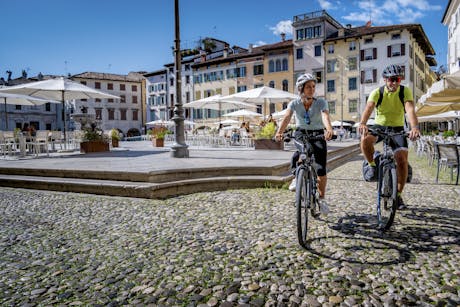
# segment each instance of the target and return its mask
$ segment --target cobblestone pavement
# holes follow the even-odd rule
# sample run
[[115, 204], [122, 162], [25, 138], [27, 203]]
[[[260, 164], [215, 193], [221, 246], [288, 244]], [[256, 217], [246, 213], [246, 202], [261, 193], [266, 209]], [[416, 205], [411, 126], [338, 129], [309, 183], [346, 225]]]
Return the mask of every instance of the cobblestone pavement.
[[361, 161], [356, 159], [332, 171], [329, 176], [328, 198], [332, 212], [327, 217], [315, 221], [310, 250], [303, 250], [297, 243], [293, 201], [294, 194], [284, 189], [261, 189], [200, 193], [163, 200], [148, 200], [4, 188], [0, 189], [0, 306], [98, 305], [167, 306], [371, 306], [415, 305], [460, 306], [460, 187], [452, 185], [434, 185], [432, 179], [415, 166], [413, 183], [407, 185], [403, 195], [411, 210], [398, 212], [394, 227], [388, 234], [383, 235], [375, 230], [373, 183], [366, 183], [361, 178], [360, 169]]

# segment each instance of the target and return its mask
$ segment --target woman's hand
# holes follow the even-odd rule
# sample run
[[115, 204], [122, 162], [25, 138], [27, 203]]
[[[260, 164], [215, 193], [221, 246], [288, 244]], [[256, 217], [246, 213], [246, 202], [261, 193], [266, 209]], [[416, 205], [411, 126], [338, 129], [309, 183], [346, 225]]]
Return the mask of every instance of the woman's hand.
[[275, 135], [275, 140], [278, 141], [278, 142], [283, 140], [283, 134], [281, 132], [277, 132]]
[[326, 129], [325, 136], [325, 140], [328, 141], [332, 139], [333, 135], [333, 130], [329, 129], [327, 131]]

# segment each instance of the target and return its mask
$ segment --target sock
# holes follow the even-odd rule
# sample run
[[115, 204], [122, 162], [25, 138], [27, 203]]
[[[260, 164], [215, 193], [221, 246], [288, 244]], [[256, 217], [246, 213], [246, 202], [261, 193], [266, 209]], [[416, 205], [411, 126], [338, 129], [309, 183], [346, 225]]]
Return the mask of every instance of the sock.
[[376, 165], [375, 161], [371, 161], [373, 162], [369, 162], [369, 164], [370, 166], [375, 167]]

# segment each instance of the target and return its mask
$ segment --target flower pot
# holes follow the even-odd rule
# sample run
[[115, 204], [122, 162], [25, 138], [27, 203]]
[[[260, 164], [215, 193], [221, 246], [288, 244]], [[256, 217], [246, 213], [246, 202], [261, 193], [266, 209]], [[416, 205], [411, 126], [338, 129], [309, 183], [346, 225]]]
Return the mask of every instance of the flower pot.
[[256, 150], [284, 150], [284, 142], [281, 141], [279, 142], [269, 139], [255, 139], [254, 141], [254, 145]]
[[109, 143], [102, 141], [86, 141], [80, 143], [80, 151], [81, 153], [100, 152], [109, 151]]
[[153, 138], [152, 141], [154, 147], [164, 147], [164, 138], [156, 139], [158, 138]]

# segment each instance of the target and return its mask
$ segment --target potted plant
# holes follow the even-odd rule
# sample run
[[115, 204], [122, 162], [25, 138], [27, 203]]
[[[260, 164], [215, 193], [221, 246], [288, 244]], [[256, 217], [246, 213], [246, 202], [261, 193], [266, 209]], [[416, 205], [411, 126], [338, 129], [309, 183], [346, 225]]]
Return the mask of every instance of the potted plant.
[[118, 130], [114, 128], [113, 127], [110, 131], [110, 136], [112, 144], [112, 147], [119, 147], [120, 135]]
[[164, 141], [166, 134], [169, 134], [169, 131], [165, 128], [157, 128], [159, 129], [154, 129], [151, 135], [152, 141], [154, 147], [164, 147]]
[[284, 150], [284, 143], [275, 141], [274, 139], [276, 132], [276, 126], [274, 122], [269, 122], [264, 125], [260, 131], [256, 133], [254, 142], [255, 148], [256, 149]]
[[103, 134], [102, 130], [98, 129], [94, 123], [89, 127], [87, 126], [83, 128], [83, 132], [82, 141], [80, 144], [80, 152], [83, 153], [96, 152], [109, 151], [109, 141], [107, 136]]

